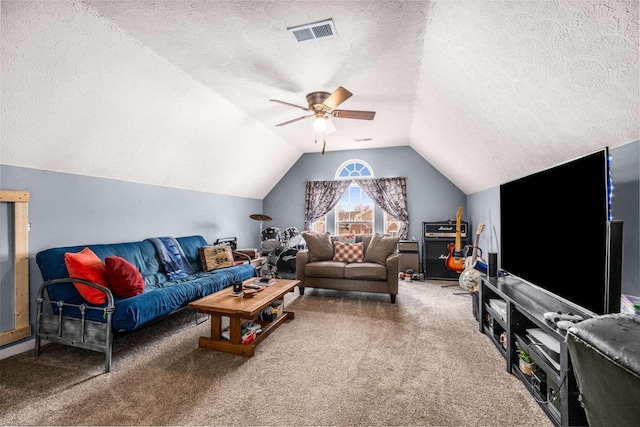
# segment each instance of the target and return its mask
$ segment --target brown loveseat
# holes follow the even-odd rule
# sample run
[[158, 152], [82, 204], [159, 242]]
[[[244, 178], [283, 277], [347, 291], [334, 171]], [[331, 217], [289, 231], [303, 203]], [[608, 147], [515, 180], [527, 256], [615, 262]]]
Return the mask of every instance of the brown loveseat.
[[338, 236], [331, 236], [327, 234], [304, 232], [303, 236], [307, 245], [307, 250], [297, 252], [296, 262], [296, 277], [300, 282], [299, 286], [300, 294], [304, 295], [305, 287], [319, 288], [346, 291], [381, 293], [389, 294], [393, 304], [398, 292], [398, 263], [397, 244], [399, 239], [381, 234], [358, 236], [356, 242], [352, 243], [340, 241]]

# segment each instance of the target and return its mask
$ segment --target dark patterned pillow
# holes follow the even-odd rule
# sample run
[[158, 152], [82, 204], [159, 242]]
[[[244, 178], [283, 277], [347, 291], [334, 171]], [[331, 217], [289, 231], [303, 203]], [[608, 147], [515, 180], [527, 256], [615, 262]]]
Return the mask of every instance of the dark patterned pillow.
[[203, 271], [207, 272], [222, 268], [233, 266], [233, 254], [230, 246], [226, 245], [220, 245], [218, 246], [211, 246], [201, 247], [199, 251]]
[[350, 263], [360, 263], [364, 261], [364, 243], [345, 243], [337, 241], [334, 244], [334, 256], [333, 261], [338, 261]]

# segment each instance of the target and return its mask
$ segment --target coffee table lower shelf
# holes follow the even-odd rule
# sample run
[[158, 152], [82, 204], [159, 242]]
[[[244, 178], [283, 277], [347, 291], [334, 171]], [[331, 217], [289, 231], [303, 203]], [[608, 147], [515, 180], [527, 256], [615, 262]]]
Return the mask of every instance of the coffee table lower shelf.
[[[250, 357], [254, 355], [255, 347], [260, 343], [285, 321], [294, 319], [294, 312], [284, 310], [284, 295], [293, 291], [295, 286], [299, 284], [299, 280], [277, 279], [275, 284], [265, 288], [251, 298], [236, 297], [231, 294], [232, 289], [228, 288], [193, 302], [188, 305], [201, 313], [210, 315], [210, 337], [199, 337], [199, 348], [215, 350]], [[251, 343], [242, 343], [241, 336], [242, 320], [260, 324], [262, 330]], [[276, 300], [283, 300], [282, 306], [283, 312], [271, 321], [260, 321], [256, 318], [264, 309]], [[223, 339], [222, 334], [222, 317], [229, 317], [229, 339]], [[248, 279], [245, 284], [255, 281], [255, 279]]]
[[[243, 344], [240, 339], [240, 318], [230, 318], [230, 339], [227, 340], [220, 337], [221, 320], [221, 316], [211, 316], [211, 337], [199, 337], [199, 347], [201, 348], [220, 351], [248, 357], [254, 356], [254, 349], [259, 344], [284, 321], [294, 319], [294, 312], [285, 312], [272, 321], [268, 322], [258, 322], [254, 320], [253, 322], [261, 324], [261, 331], [251, 343]], [[234, 319], [237, 319], [238, 326], [234, 326]], [[237, 339], [234, 339], [234, 335], [237, 335]], [[214, 320], [214, 317], [218, 318]]]

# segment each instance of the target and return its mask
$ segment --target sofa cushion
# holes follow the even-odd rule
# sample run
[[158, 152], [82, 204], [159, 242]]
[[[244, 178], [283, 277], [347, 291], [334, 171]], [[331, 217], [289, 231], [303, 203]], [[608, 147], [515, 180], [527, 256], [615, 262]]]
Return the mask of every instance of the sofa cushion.
[[120, 298], [129, 298], [141, 294], [144, 290], [145, 282], [139, 270], [132, 264], [124, 258], [117, 256], [110, 256], [105, 258], [104, 264], [105, 266], [105, 274], [108, 280], [109, 285], [113, 291], [114, 295]]
[[330, 235], [327, 233], [303, 232], [303, 237], [306, 243], [309, 252], [310, 262], [325, 261], [329, 261], [333, 260], [334, 254], [334, 250]]
[[232, 251], [230, 246], [226, 245], [219, 245], [217, 246], [207, 246], [200, 248], [200, 255], [202, 266], [202, 271], [209, 272], [217, 269], [230, 267], [234, 264]]
[[345, 262], [327, 261], [320, 261], [316, 262], [308, 263], [305, 267], [304, 273], [308, 277], [333, 278], [344, 278]]
[[[109, 288], [104, 266], [100, 258], [89, 248], [87, 246], [79, 252], [75, 253], [68, 252], [64, 254], [64, 260], [70, 277], [75, 278], [82, 279], [93, 282], [107, 288]], [[106, 294], [97, 289], [82, 283], [77, 282], [73, 282], [74, 286], [83, 298], [88, 302], [95, 305], [100, 305], [106, 303]]]
[[397, 246], [399, 241], [399, 237], [393, 237], [377, 233], [372, 237], [365, 254], [365, 261], [372, 262], [384, 265], [388, 256], [397, 251]]
[[346, 265], [344, 269], [344, 279], [380, 280], [387, 280], [387, 270], [385, 266], [377, 263], [364, 262], [362, 263], [351, 263]]
[[230, 286], [235, 281], [243, 281], [255, 276], [255, 268], [250, 264], [244, 264], [222, 269], [218, 269], [211, 272], [199, 272], [189, 276], [188, 280], [167, 281], [156, 287], [148, 287], [143, 294], [130, 298], [116, 300], [116, 310], [113, 316], [113, 325], [116, 330], [134, 330], [147, 323], [187, 306], [189, 302], [199, 299]]
[[339, 241], [334, 241], [334, 254], [333, 261], [339, 261], [349, 263], [360, 263], [364, 261], [364, 245], [361, 243], [343, 243]]
[[342, 234], [333, 237], [334, 242], [336, 241], [344, 243], [356, 243], [356, 236], [353, 232], [348, 234]]

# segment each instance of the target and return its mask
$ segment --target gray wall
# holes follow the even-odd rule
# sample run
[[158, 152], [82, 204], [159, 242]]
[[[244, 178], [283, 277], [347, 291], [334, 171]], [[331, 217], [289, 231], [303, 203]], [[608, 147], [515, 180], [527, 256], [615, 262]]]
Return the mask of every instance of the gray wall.
[[[303, 155], [263, 201], [111, 180], [1, 165], [0, 182], [3, 190], [21, 190], [30, 192], [29, 219], [32, 226], [29, 237], [31, 324], [35, 319], [35, 298], [42, 279], [34, 258], [37, 251], [58, 246], [134, 241], [161, 235], [181, 236], [201, 233], [209, 242], [222, 237], [237, 237], [239, 247], [257, 247], [260, 238], [259, 223], [248, 218], [251, 213], [266, 213], [275, 219], [266, 226], [276, 226], [282, 230], [292, 226], [303, 230], [305, 181], [333, 179], [336, 170], [345, 160], [360, 159], [371, 165], [376, 177], [406, 176], [410, 223], [409, 234], [421, 242], [422, 222], [454, 218], [458, 207], [463, 207], [463, 219], [470, 222], [470, 232], [473, 236], [479, 223], [485, 223], [486, 227], [478, 242], [485, 254], [490, 251], [499, 252], [499, 187], [466, 196], [447, 179], [409, 147], [392, 148], [307, 154]], [[614, 219], [624, 220], [623, 293], [640, 296], [640, 217], [640, 141], [611, 150], [614, 184], [613, 211]], [[0, 331], [13, 329], [13, 283], [11, 227], [13, 216], [8, 203], [2, 203], [0, 210]], [[19, 343], [2, 346], [3, 350]]]
[[[262, 212], [262, 200], [241, 198], [170, 188], [2, 165], [0, 169], [0, 181], [3, 190], [19, 190], [30, 192], [29, 217], [31, 228], [29, 235], [30, 308], [31, 325], [35, 323], [35, 301], [42, 278], [35, 261], [35, 254], [41, 250], [60, 246], [137, 241], [156, 236], [172, 236], [203, 235], [210, 243], [221, 237], [237, 237], [239, 247], [256, 248], [259, 240], [259, 223], [249, 218], [249, 214]], [[0, 212], [0, 331], [13, 329], [13, 250], [12, 227], [7, 224], [13, 224], [12, 205], [2, 202]]]
[[612, 201], [612, 214], [613, 220], [623, 220], [623, 260], [622, 289], [623, 293], [640, 296], [640, 141], [609, 150], [612, 158], [611, 167], [611, 174], [614, 187]]
[[[614, 220], [623, 220], [623, 228], [622, 293], [640, 296], [640, 160], [640, 141], [611, 149], [611, 174], [614, 187], [612, 201], [612, 215]], [[485, 223], [487, 230], [480, 235], [479, 245], [486, 252], [499, 252], [500, 232], [500, 212], [499, 187], [468, 195], [467, 204], [470, 214], [470, 222], [473, 230], [480, 223]], [[576, 265], [577, 269], [584, 267], [589, 261], [588, 254], [575, 253], [580, 265]]]
[[[304, 227], [305, 188], [307, 181], [334, 179], [336, 171], [343, 162], [353, 159], [363, 160], [371, 166], [375, 177], [406, 177], [409, 218], [409, 240], [413, 237], [420, 242], [422, 231], [422, 222], [455, 218], [458, 207], [463, 207], [463, 219], [466, 219], [466, 195], [419, 155], [411, 147], [395, 147], [391, 148], [327, 152], [323, 155], [319, 153], [308, 153], [303, 155], [264, 199], [264, 210], [274, 219], [267, 226], [278, 227], [281, 231], [292, 226], [302, 231]], [[376, 218], [376, 232], [382, 232], [382, 218]]]

